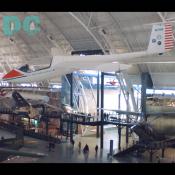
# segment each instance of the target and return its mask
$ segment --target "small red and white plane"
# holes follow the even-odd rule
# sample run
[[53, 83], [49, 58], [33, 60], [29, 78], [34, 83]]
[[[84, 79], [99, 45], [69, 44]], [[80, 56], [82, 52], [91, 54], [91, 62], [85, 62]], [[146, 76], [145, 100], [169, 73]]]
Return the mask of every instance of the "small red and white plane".
[[118, 82], [114, 80], [112, 80], [108, 82], [105, 83], [108, 83], [113, 86], [117, 85]]
[[[169, 23], [157, 23], [153, 25], [152, 30], [148, 47], [148, 49], [144, 51], [135, 52], [118, 54], [104, 55], [77, 56], [59, 56], [59, 52], [57, 48], [52, 48], [51, 51], [53, 58], [51, 63], [49, 67], [35, 71], [28, 70], [28, 66], [23, 67], [19, 69], [14, 69], [2, 77], [2, 81], [22, 83], [27, 82], [36, 82], [46, 80], [57, 77], [61, 77], [63, 75], [70, 73], [74, 71], [83, 70], [97, 70], [107, 72], [115, 71], [124, 70], [128, 69], [132, 64], [136, 64], [135, 60], [137, 59], [139, 63], [144, 63], [148, 61], [149, 56], [161, 54], [170, 51], [174, 47], [174, 43], [172, 25]], [[162, 57], [158, 56], [154, 62], [162, 62]], [[163, 59], [163, 62], [168, 62], [168, 61]]]

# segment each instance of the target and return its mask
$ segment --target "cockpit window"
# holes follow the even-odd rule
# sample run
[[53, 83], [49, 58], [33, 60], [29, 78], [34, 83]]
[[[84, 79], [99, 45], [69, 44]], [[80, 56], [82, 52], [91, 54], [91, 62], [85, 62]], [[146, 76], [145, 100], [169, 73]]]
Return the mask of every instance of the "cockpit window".
[[51, 67], [52, 61], [51, 61], [49, 66], [41, 68], [40, 68], [33, 70], [32, 69], [28, 64], [26, 64], [20, 67], [19, 70], [20, 70], [24, 72], [33, 72], [41, 70], [47, 69]]
[[22, 71], [25, 72], [30, 72], [29, 65], [27, 64], [23, 66], [18, 69]]

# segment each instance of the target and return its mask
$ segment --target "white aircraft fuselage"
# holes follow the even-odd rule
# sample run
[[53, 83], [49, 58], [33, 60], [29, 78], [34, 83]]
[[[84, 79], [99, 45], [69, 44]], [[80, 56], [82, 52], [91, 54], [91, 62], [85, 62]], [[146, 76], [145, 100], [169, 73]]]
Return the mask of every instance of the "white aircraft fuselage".
[[126, 70], [132, 65], [123, 64], [120, 64], [119, 61], [121, 60], [123, 61], [127, 59], [130, 59], [138, 57], [147, 55], [147, 52], [143, 51], [144, 52], [132, 53], [119, 54], [109, 55], [103, 55], [83, 56], [58, 56], [54, 57], [54, 61], [49, 68], [46, 68], [39, 70], [31, 72], [24, 72], [20, 70], [17, 69], [13, 69], [22, 75], [15, 77], [10, 77], [3, 81], [16, 82], [20, 83], [35, 82], [42, 81], [51, 79], [55, 77], [59, 77], [67, 74], [81, 69], [88, 70], [111, 71]]
[[120, 71], [128, 69], [134, 62], [134, 58], [140, 58], [140, 63], [146, 61], [148, 56], [156, 54], [164, 53], [171, 50], [174, 46], [174, 42], [173, 35], [172, 25], [168, 23], [161, 23], [159, 24], [155, 24], [153, 25], [150, 39], [148, 49], [144, 51], [135, 52], [118, 54], [104, 55], [74, 56], [59, 56], [60, 51], [56, 48], [52, 48], [51, 52], [53, 57], [51, 65], [49, 68], [47, 68], [31, 72], [27, 72], [15, 69], [6, 74], [2, 79], [4, 81], [21, 83], [28, 82], [38, 82], [51, 79], [55, 77], [59, 77], [65, 75], [74, 71], [83, 70], [97, 70], [101, 71], [106, 72]]

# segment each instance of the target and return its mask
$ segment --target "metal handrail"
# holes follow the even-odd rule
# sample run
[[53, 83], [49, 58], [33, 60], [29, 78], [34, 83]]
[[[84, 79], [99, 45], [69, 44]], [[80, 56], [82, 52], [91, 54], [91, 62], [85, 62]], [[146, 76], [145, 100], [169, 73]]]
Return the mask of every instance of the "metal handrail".
[[81, 80], [79, 76], [77, 74], [77, 78], [79, 79], [79, 81], [77, 80], [77, 84], [78, 82], [80, 86], [82, 91], [83, 101], [84, 99], [85, 112], [88, 113], [89, 109], [88, 111], [88, 106], [86, 94], [85, 93], [83, 83], [82, 85]]
[[[76, 79], [74, 77], [75, 84], [74, 82], [75, 87], [75, 91], [79, 92], [78, 91], [78, 88], [79, 90], [77, 83], [76, 84]], [[80, 99], [81, 110], [82, 108], [83, 110], [81, 111], [84, 111], [84, 107]], [[79, 113], [80, 111], [80, 106], [78, 109]], [[76, 102], [76, 97], [75, 100]], [[75, 96], [75, 93], [74, 94]], [[78, 104], [77, 105], [78, 107]]]

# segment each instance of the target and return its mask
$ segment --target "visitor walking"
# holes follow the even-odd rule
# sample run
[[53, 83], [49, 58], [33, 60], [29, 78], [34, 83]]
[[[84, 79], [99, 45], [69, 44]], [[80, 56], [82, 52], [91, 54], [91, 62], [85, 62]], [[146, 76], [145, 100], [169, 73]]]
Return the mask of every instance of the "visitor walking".
[[73, 139], [72, 138], [71, 142], [73, 146], [73, 148], [75, 143]]
[[84, 153], [88, 153], [89, 151], [89, 146], [86, 144], [83, 150]]
[[79, 152], [81, 149], [81, 142], [79, 142], [78, 146], [79, 148]]
[[97, 146], [96, 144], [95, 149], [96, 155], [98, 151], [98, 144]]

